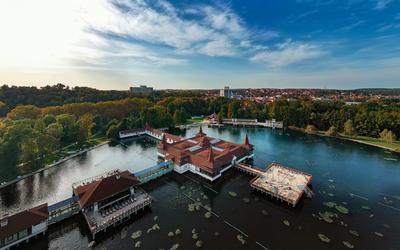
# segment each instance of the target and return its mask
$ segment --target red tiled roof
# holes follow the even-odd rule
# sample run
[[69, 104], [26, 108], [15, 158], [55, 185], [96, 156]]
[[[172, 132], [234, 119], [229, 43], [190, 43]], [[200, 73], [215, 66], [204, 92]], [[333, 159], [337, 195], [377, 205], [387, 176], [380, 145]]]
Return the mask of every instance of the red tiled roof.
[[[176, 164], [181, 165], [186, 163], [190, 163], [199, 167], [208, 172], [212, 172], [219, 171], [221, 167], [231, 162], [234, 157], [243, 157], [247, 153], [252, 150], [253, 146], [248, 141], [244, 144], [237, 144], [222, 140], [216, 141], [213, 145], [211, 142], [215, 139], [207, 136], [200, 131], [196, 136], [170, 144], [164, 145], [162, 149], [166, 154], [166, 158], [173, 160]], [[212, 151], [212, 155], [210, 155], [210, 149], [213, 148]]]
[[2, 221], [7, 220], [7, 225], [3, 227], [0, 227], [0, 239], [10, 236], [16, 233], [47, 220], [49, 216], [47, 203], [35, 207], [6, 217], [1, 220]]
[[79, 186], [74, 189], [74, 194], [79, 196], [79, 203], [82, 209], [92, 204], [103, 200], [116, 194], [126, 190], [130, 187], [140, 185], [140, 181], [128, 171], [126, 171], [119, 173], [106, 177], [88, 184]]

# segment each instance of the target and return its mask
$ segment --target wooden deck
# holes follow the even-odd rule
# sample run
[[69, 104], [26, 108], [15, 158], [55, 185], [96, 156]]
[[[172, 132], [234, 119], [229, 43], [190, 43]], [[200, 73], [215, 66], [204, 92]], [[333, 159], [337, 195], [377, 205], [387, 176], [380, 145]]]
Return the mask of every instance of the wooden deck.
[[249, 183], [253, 189], [278, 199], [286, 202], [295, 207], [305, 192], [312, 194], [312, 191], [307, 187], [313, 178], [310, 174], [275, 163], [271, 163], [265, 171], [253, 166], [242, 164], [235, 165], [235, 168], [239, 170], [256, 177]]

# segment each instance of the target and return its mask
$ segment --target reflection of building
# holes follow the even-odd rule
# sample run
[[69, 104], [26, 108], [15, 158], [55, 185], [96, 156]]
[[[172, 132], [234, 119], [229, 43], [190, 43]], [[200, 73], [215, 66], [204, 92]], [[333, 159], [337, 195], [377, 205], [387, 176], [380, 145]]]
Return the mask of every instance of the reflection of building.
[[174, 163], [174, 170], [179, 173], [183, 173], [189, 171], [209, 180], [213, 181], [220, 177], [222, 173], [229, 169], [237, 163], [253, 157], [253, 145], [250, 144], [246, 133], [244, 144], [237, 144], [222, 140], [206, 136], [200, 126], [200, 131], [192, 138], [182, 140], [171, 144], [167, 143], [163, 136], [162, 140], [157, 146], [159, 156]]
[[153, 92], [153, 88], [152, 87], [148, 87], [145, 85], [141, 85], [138, 87], [130, 87], [130, 92], [133, 93], [151, 93]]
[[45, 234], [47, 229], [49, 213], [47, 204], [42, 205], [38, 206], [13, 215], [7, 216], [0, 219], [0, 249], [7, 249], [20, 243], [29, 241], [29, 239], [40, 234]]
[[132, 174], [128, 171], [121, 172], [117, 170], [105, 174], [101, 176], [91, 178], [73, 186], [73, 191], [74, 195], [79, 197], [78, 203], [88, 224], [93, 237], [98, 233], [110, 227], [130, 218], [134, 214], [143, 209], [151, 204], [151, 199], [149, 195], [137, 187], [141, 182]]
[[225, 86], [223, 90], [222, 88], [220, 91], [220, 96], [222, 97], [231, 98], [233, 96], [233, 92], [234, 91], [230, 90], [229, 86]]

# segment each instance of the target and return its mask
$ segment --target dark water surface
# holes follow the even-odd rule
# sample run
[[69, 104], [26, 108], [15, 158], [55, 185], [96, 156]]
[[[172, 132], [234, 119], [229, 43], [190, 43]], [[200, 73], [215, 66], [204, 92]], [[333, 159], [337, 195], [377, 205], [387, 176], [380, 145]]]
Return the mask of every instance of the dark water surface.
[[[295, 209], [270, 198], [252, 192], [249, 185], [250, 177], [232, 170], [227, 172], [222, 179], [211, 184], [191, 174], [179, 175], [172, 173], [143, 186], [155, 199], [151, 210], [144, 211], [140, 217], [104, 234], [99, 235], [95, 248], [102, 249], [133, 249], [136, 242], [130, 237], [133, 232], [140, 230], [144, 232], [140, 240], [142, 249], [170, 249], [175, 242], [180, 245], [179, 249], [196, 249], [195, 242], [192, 238], [192, 229], [196, 229], [199, 238], [203, 243], [203, 249], [279, 249], [348, 249], [342, 242], [347, 241], [359, 249], [400, 249], [400, 159], [399, 155], [381, 149], [345, 141], [306, 135], [289, 131], [283, 132], [265, 129], [248, 129], [250, 142], [255, 145], [255, 154], [254, 165], [262, 168], [274, 161], [313, 174], [312, 189], [316, 195], [311, 199], [303, 199]], [[71, 160], [58, 167], [43, 172], [0, 191], [0, 212], [9, 212], [30, 207], [45, 202], [51, 204], [72, 195], [71, 185], [73, 182], [117, 168], [134, 172], [157, 163], [155, 141], [146, 138], [126, 142], [128, 147], [106, 145], [91, 151], [82, 157]], [[47, 235], [25, 246], [24, 249], [85, 249], [91, 240], [89, 232], [82, 216], [78, 215], [50, 228]], [[243, 142], [246, 130], [242, 128], [203, 128], [209, 135], [240, 143]], [[203, 215], [208, 211], [203, 208], [193, 212], [188, 211], [188, 204], [198, 200], [204, 205], [210, 206], [215, 214], [209, 220]], [[337, 216], [331, 224], [317, 218], [318, 212], [333, 211]], [[334, 208], [328, 208], [322, 204], [327, 201], [332, 201], [349, 209], [349, 214], [342, 214]], [[155, 232], [146, 233], [147, 229], [157, 222], [161, 229]], [[322, 242], [318, 237], [319, 232], [332, 239], [329, 244]], [[179, 236], [168, 237], [168, 232], [175, 232], [176, 228], [183, 232]], [[243, 246], [237, 239], [238, 234], [242, 234], [246, 242]], [[185, 137], [196, 133], [198, 128], [184, 132]], [[352, 235], [349, 230], [358, 231], [359, 237]], [[233, 197], [228, 194], [233, 191], [237, 193], [237, 197]], [[283, 220], [289, 221], [290, 226], [284, 225]], [[249, 203], [244, 202], [242, 198], [249, 198]]]

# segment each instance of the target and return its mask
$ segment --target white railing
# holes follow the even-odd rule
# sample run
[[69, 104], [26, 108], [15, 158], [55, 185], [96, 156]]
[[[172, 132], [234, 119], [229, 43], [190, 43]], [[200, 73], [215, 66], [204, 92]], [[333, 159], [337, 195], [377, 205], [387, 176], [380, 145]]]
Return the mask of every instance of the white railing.
[[74, 189], [79, 186], [88, 184], [92, 182], [100, 180], [106, 177], [107, 177], [120, 173], [120, 171], [119, 169], [115, 169], [92, 177], [90, 177], [86, 179], [76, 182], [72, 184], [73, 189]]

